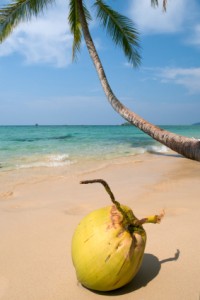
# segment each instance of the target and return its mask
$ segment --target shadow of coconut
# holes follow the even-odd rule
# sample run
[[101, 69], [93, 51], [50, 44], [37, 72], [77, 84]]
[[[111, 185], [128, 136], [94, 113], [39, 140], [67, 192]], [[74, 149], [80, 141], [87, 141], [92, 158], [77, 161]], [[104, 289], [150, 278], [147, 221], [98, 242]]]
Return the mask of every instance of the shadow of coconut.
[[142, 264], [140, 269], [136, 276], [134, 277], [132, 281], [123, 287], [119, 289], [113, 291], [107, 292], [102, 292], [92, 291], [92, 292], [103, 295], [110, 296], [117, 296], [127, 294], [146, 286], [149, 282], [153, 280], [159, 273], [161, 268], [162, 263], [172, 262], [178, 260], [178, 259], [180, 255], [180, 252], [177, 248], [177, 250], [173, 257], [168, 258], [161, 261], [159, 261], [157, 257], [151, 254], [145, 253], [144, 255]]

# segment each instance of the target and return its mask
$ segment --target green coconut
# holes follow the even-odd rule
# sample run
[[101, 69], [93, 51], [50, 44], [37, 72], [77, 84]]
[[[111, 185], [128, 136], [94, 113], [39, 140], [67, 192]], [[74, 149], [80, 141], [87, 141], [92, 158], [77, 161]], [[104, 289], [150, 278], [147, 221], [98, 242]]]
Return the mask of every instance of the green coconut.
[[103, 184], [111, 198], [113, 205], [96, 210], [84, 217], [75, 230], [72, 240], [72, 260], [75, 268], [78, 281], [84, 286], [90, 289], [98, 291], [109, 291], [117, 289], [129, 283], [134, 277], [138, 271], [141, 265], [146, 243], [146, 233], [142, 225], [145, 223], [159, 223], [163, 215], [157, 215], [138, 220], [129, 207], [122, 205], [116, 201], [107, 183], [101, 179], [81, 181], [82, 184], [99, 182]]

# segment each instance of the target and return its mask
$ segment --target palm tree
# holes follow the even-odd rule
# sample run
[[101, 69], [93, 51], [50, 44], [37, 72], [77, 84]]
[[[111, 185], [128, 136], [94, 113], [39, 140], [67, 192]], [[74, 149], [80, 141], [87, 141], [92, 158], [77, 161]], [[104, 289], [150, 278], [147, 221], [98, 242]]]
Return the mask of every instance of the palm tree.
[[[146, 133], [154, 139], [187, 158], [200, 161], [200, 141], [196, 139], [184, 137], [167, 131], [150, 123], [131, 111], [120, 102], [112, 91], [105, 74], [101, 61], [97, 52], [89, 30], [89, 21], [91, 20], [91, 16], [83, 0], [69, 0], [69, 16], [68, 18], [72, 34], [74, 38], [73, 43], [73, 58], [75, 58], [77, 53], [80, 49], [82, 34], [82, 32], [91, 58], [93, 62], [100, 80], [102, 87], [109, 102], [116, 112], [117, 112], [126, 120]], [[94, 5], [97, 12], [97, 17], [103, 26], [111, 36], [114, 42], [122, 48], [126, 57], [133, 66], [138, 66], [140, 61], [138, 37], [138, 33], [131, 20], [115, 11], [101, 0], [94, 0]], [[42, 11], [50, 4], [56, 0], [12, 0], [12, 2], [0, 9], [0, 42], [3, 42], [4, 40], [21, 21], [28, 20], [33, 16], [37, 16]], [[151, 0], [151, 5], [158, 6], [158, 0]], [[166, 10], [166, 0], [163, 0], [163, 9]]]

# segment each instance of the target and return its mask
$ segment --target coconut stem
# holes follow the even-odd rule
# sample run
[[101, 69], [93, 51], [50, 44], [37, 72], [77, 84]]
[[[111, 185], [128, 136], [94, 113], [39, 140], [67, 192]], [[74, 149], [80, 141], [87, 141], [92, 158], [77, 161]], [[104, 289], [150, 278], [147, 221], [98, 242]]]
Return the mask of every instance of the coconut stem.
[[160, 223], [162, 218], [164, 217], [165, 213], [164, 209], [159, 215], [155, 215], [147, 217], [137, 221], [138, 226], [139, 225], [142, 225], [146, 223], [152, 223], [157, 224], [155, 223]]
[[111, 190], [109, 186], [105, 180], [99, 179], [96, 179], [92, 180], [88, 180], [82, 181], [79, 183], [84, 184], [97, 183], [101, 183], [103, 185], [107, 192], [110, 196], [111, 200], [118, 210], [119, 211], [120, 211], [123, 216], [127, 221], [130, 225], [131, 222], [128, 216], [121, 207], [120, 203], [117, 201], [115, 199], [114, 195]]

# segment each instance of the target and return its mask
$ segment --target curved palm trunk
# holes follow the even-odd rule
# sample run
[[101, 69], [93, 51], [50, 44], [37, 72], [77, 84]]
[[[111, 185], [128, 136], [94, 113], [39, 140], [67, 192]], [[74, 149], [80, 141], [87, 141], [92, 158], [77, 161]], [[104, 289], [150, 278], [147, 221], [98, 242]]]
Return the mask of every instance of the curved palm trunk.
[[88, 50], [97, 72], [102, 86], [108, 100], [114, 109], [126, 120], [146, 133], [154, 139], [187, 158], [195, 160], [200, 161], [200, 141], [193, 138], [189, 138], [172, 133], [158, 127], [150, 123], [142, 118], [138, 115], [131, 111], [126, 107], [117, 99], [112, 90], [109, 84], [107, 79], [101, 62], [91, 37], [85, 17], [83, 8], [82, 4], [82, 0], [77, 0], [80, 21], [84, 37]]

